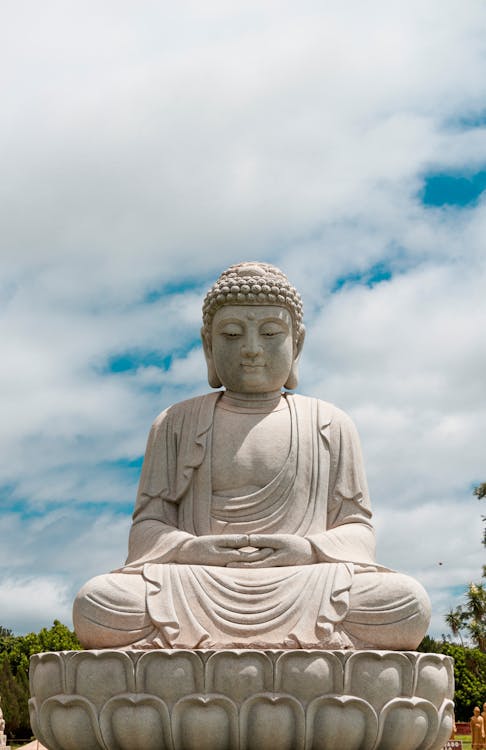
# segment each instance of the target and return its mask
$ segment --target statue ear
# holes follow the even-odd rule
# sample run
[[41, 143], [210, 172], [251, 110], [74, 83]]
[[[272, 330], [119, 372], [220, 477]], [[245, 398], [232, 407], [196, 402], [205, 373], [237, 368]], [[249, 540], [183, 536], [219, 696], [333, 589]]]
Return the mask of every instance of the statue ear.
[[294, 357], [287, 381], [284, 385], [285, 389], [292, 390], [296, 388], [298, 384], [298, 365], [303, 346], [304, 341], [305, 337], [305, 329], [303, 326], [301, 333], [295, 345], [295, 352]]
[[202, 344], [207, 366], [208, 380], [210, 387], [214, 388], [218, 388], [222, 386], [221, 382], [215, 368], [212, 355], [211, 342], [210, 338], [204, 326], [201, 331]]

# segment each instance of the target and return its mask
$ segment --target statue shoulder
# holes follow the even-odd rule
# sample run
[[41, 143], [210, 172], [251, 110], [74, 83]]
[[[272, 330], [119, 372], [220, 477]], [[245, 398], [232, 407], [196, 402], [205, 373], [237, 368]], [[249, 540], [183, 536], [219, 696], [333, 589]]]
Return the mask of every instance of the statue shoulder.
[[308, 407], [313, 403], [316, 405], [319, 423], [323, 426], [324, 424], [331, 425], [335, 428], [347, 429], [348, 428], [355, 429], [353, 421], [347, 413], [332, 403], [313, 397], [305, 396], [298, 394], [292, 394], [292, 398], [295, 404], [296, 409]]
[[304, 419], [308, 419], [313, 412], [317, 421], [316, 427], [324, 439], [337, 450], [341, 450], [343, 445], [348, 444], [359, 445], [359, 438], [357, 430], [351, 417], [344, 411], [332, 403], [317, 398], [298, 395], [294, 394], [292, 397], [297, 413], [300, 413]]
[[166, 426], [170, 425], [176, 428], [184, 421], [191, 423], [195, 423], [211, 421], [215, 405], [219, 397], [219, 392], [213, 392], [181, 401], [169, 406], [158, 415], [154, 421], [152, 426], [152, 430], [157, 432]]

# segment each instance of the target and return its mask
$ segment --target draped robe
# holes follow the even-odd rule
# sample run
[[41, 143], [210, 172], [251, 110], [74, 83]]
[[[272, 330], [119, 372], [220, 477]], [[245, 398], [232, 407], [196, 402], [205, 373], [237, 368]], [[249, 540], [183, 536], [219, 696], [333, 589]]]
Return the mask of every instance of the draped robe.
[[[335, 648], [351, 646], [345, 627], [353, 578], [364, 572], [385, 573], [388, 569], [376, 564], [370, 506], [358, 435], [349, 417], [331, 404], [312, 398], [286, 394], [291, 426], [290, 450], [281, 470], [266, 486], [247, 496], [229, 498], [213, 494], [211, 478], [212, 433], [215, 407], [222, 393], [217, 392], [176, 404], [158, 416], [149, 435], [130, 538], [128, 559], [124, 567], [115, 572], [142, 576], [146, 584], [146, 609], [158, 634], [154, 644], [165, 647], [207, 648], [212, 647], [322, 647]], [[308, 565], [249, 569], [174, 563], [178, 548], [192, 535], [220, 534], [283, 533], [305, 537], [312, 544], [318, 562]]]

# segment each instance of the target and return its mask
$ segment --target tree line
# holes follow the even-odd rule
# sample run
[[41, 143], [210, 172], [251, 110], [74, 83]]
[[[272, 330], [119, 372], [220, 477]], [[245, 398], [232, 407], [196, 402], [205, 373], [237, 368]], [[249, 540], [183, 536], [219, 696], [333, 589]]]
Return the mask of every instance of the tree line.
[[29, 688], [28, 670], [30, 655], [46, 651], [79, 650], [81, 646], [74, 632], [56, 619], [50, 629], [44, 628], [38, 633], [31, 633], [21, 636], [14, 635], [12, 631], [0, 625], [0, 689], [1, 703], [6, 725], [6, 733], [9, 738], [30, 738], [32, 734], [28, 710]]
[[[456, 720], [469, 721], [472, 706], [483, 704], [486, 699], [486, 589], [484, 583], [470, 583], [466, 590], [464, 603], [453, 609], [444, 618], [453, 636], [459, 636], [462, 645], [452, 643], [443, 635], [440, 641], [426, 636], [418, 648], [422, 652], [445, 654], [454, 657]], [[31, 731], [28, 708], [29, 690], [28, 670], [30, 655], [46, 651], [78, 650], [82, 648], [74, 632], [56, 619], [50, 629], [44, 628], [38, 633], [16, 636], [10, 630], [0, 626], [0, 693], [7, 734], [10, 738], [31, 737]], [[486, 481], [474, 489], [474, 494], [481, 500], [486, 498]], [[484, 524], [482, 543], [486, 548], [486, 516], [481, 516]], [[481, 574], [486, 578], [486, 565]], [[464, 645], [464, 636], [471, 645]]]
[[[441, 642], [425, 638], [423, 644], [424, 650], [435, 651], [453, 656], [455, 660], [455, 674], [456, 690], [455, 694], [456, 716], [462, 719], [467, 717], [468, 711], [475, 705], [482, 706], [486, 698], [486, 587], [484, 582], [472, 583], [466, 587], [463, 603], [452, 609], [445, 615], [445, 621], [454, 637], [459, 637], [461, 646], [447, 642], [444, 635]], [[473, 494], [480, 500], [486, 499], [486, 482], [474, 487]], [[482, 515], [482, 545], [486, 548], [486, 516]], [[482, 579], [486, 578], [486, 565], [482, 566]], [[464, 647], [465, 638], [473, 648]]]
[[[464, 646], [464, 636], [482, 652], [486, 652], [486, 587], [484, 582], [475, 583], [471, 582], [468, 586], [465, 593], [465, 602], [450, 610], [444, 618], [453, 636], [458, 637]], [[474, 488], [473, 493], [480, 500], [486, 498], [486, 481]], [[482, 520], [484, 527], [482, 533], [482, 544], [486, 549], [486, 516], [482, 515]], [[482, 567], [482, 577], [486, 579], [486, 565]]]

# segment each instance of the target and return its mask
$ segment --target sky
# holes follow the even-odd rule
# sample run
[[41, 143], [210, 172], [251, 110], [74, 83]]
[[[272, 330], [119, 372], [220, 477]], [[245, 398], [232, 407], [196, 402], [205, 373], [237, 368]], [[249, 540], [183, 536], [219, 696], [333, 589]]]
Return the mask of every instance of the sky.
[[421, 580], [434, 605], [430, 634], [448, 633], [443, 614], [460, 603], [466, 584], [480, 578], [485, 549], [481, 547], [481, 505], [471, 491], [486, 478], [486, 5], [478, 0], [356, 0], [302, 1], [140, 0], [4, 0], [0, 12], [1, 148], [0, 211], [1, 236], [0, 317], [2, 352], [0, 375], [0, 624], [19, 634], [50, 625], [55, 617], [71, 626], [71, 603], [85, 580], [118, 567], [125, 560], [130, 519], [148, 431], [155, 416], [171, 403], [209, 391], [199, 337], [202, 298], [221, 271], [234, 262], [259, 259], [282, 267], [303, 296], [307, 333], [298, 392], [333, 402], [351, 415], [361, 436], [378, 537], [378, 561]]

